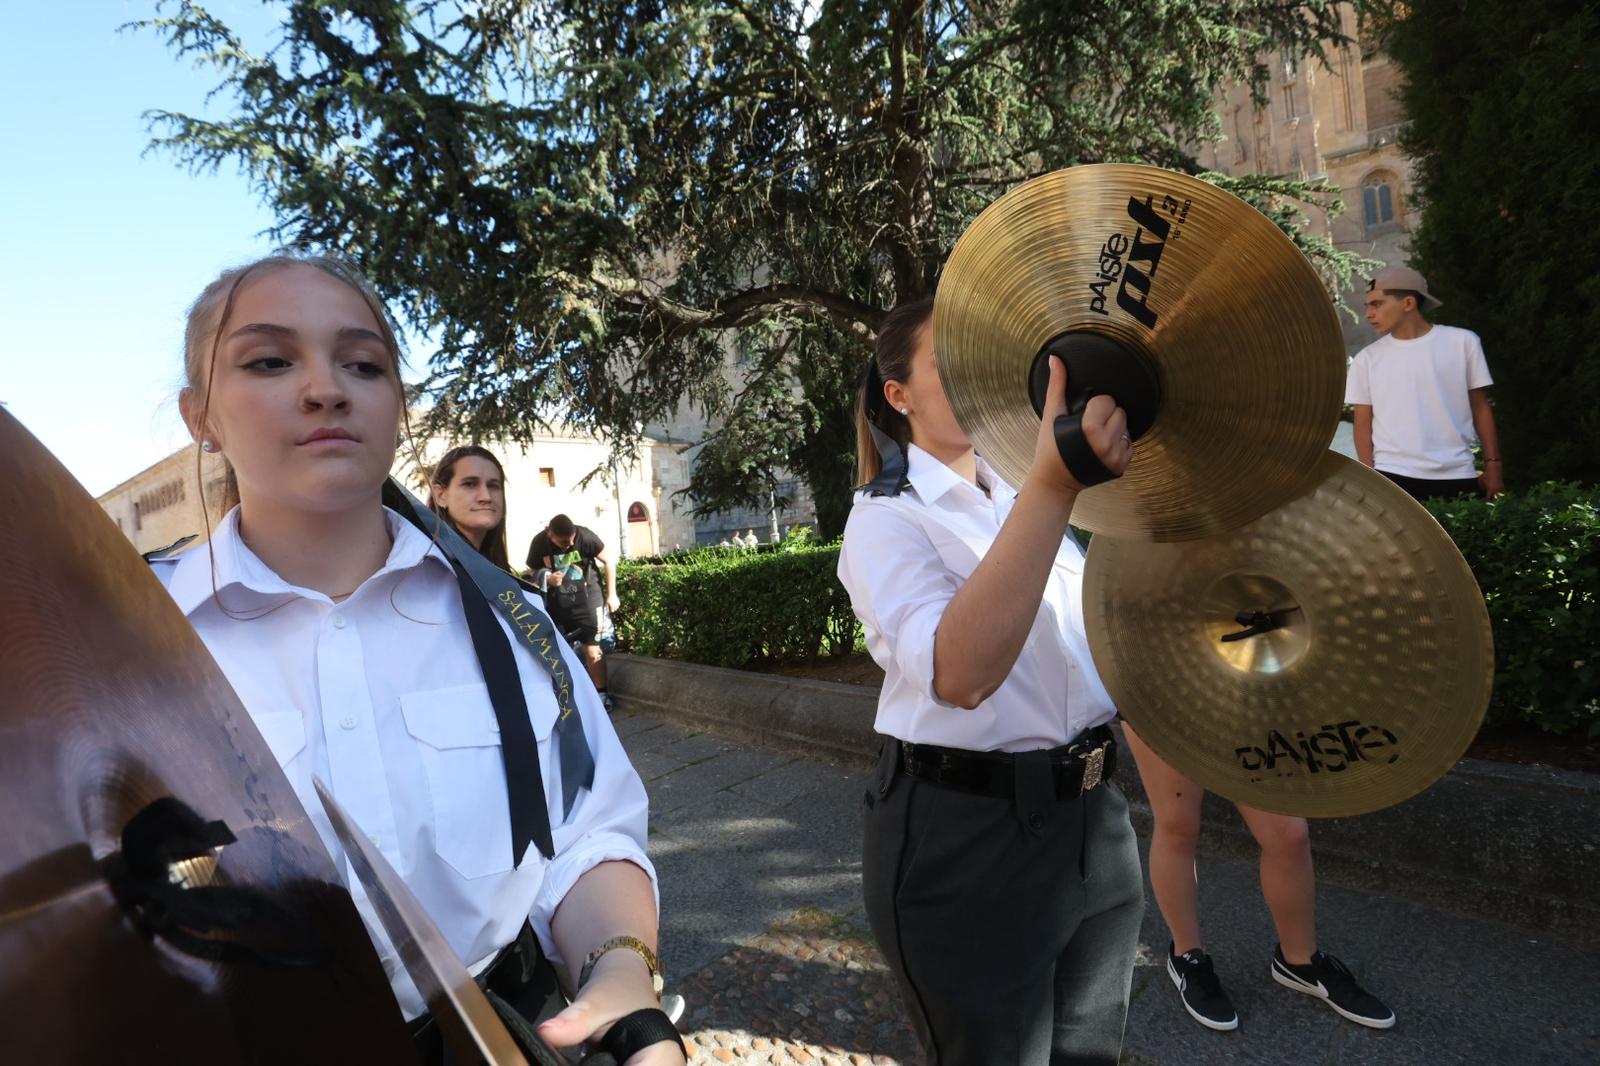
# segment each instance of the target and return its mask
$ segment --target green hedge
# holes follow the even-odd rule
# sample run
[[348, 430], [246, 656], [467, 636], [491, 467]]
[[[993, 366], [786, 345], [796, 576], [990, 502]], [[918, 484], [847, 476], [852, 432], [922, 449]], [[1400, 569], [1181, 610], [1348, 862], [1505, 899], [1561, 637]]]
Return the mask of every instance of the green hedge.
[[1484, 592], [1494, 634], [1496, 654], [1495, 690], [1488, 720], [1497, 723], [1530, 722], [1550, 733], [1600, 738], [1600, 490], [1567, 483], [1544, 483], [1524, 492], [1508, 494], [1489, 504], [1479, 500], [1431, 501], [1429, 507], [1463, 552]]
[[[1435, 501], [1429, 506], [1468, 560], [1485, 595], [1494, 632], [1497, 671], [1489, 721], [1497, 723], [1529, 722], [1552, 734], [1600, 737], [1600, 490], [1552, 482], [1494, 501]], [[709, 548], [622, 566], [619, 573], [625, 607], [616, 620], [619, 646], [635, 653], [737, 668], [779, 662], [804, 662], [857, 649], [860, 629], [836, 576], [838, 546], [802, 542], [754, 550]]]
[[836, 577], [839, 544], [818, 546], [798, 540], [778, 548], [742, 549], [707, 548], [650, 561], [624, 562], [617, 573], [624, 607], [614, 619], [619, 648], [633, 653], [735, 668], [774, 663], [810, 662], [821, 656], [849, 653], [856, 647], [861, 628]]

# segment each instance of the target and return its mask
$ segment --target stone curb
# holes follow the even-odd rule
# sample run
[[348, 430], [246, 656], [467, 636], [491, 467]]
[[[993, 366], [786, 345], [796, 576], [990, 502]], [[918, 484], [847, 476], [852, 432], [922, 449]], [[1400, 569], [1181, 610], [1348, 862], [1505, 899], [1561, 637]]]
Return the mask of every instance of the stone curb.
[[[1571, 936], [1584, 945], [1600, 942], [1600, 777], [1576, 772], [1467, 759], [1424, 793], [1392, 808], [1359, 817], [1317, 820], [1312, 827], [1319, 876]], [[609, 656], [609, 688], [634, 712], [668, 718], [752, 745], [790, 750], [860, 768], [869, 766], [878, 743], [872, 728], [879, 690], [869, 687], [756, 673], [625, 655]], [[1256, 845], [1227, 801], [1208, 795], [1202, 815], [1202, 849], [1250, 857]], [[1131, 801], [1136, 829], [1149, 833], [1150, 809], [1129, 759], [1116, 779]]]

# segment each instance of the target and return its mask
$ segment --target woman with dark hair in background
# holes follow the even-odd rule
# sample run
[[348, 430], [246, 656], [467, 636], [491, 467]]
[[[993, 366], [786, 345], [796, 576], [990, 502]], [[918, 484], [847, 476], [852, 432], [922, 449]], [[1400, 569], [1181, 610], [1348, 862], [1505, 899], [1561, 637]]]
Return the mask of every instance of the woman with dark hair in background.
[[[1030, 473], [1018, 493], [976, 454], [942, 390], [929, 299], [891, 311], [880, 329], [857, 409], [859, 474], [863, 481], [846, 526], [839, 568], [874, 659], [886, 671], [875, 723], [884, 745], [865, 798], [863, 884], [868, 920], [900, 985], [920, 1043], [936, 1066], [1113, 1066], [1118, 1062], [1142, 908], [1142, 876], [1126, 800], [1109, 780], [1115, 748], [1107, 726], [1115, 713], [1089, 658], [1081, 605], [1082, 554], [1067, 529], [1080, 486], [1062, 461], [1053, 432], [1054, 417], [1065, 412], [1066, 369], [1052, 357], [1047, 402]], [[1119, 476], [1133, 455], [1124, 414], [1109, 396], [1095, 396], [1081, 416], [1083, 436], [1109, 474]]]
[[478, 445], [464, 445], [450, 448], [433, 469], [429, 507], [448, 521], [455, 530], [483, 555], [501, 569], [510, 571], [506, 532], [505, 479], [502, 465], [492, 453]]

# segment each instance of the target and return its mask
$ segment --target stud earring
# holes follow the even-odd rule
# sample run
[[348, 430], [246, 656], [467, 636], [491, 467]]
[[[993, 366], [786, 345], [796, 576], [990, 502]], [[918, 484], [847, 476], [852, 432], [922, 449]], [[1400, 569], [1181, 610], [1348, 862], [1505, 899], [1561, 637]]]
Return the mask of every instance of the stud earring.
[[208, 438], [201, 442], [201, 450], [208, 453], [214, 453], [218, 451], [217, 443]]
[[898, 410], [903, 416], [908, 416], [909, 412], [909, 409], [903, 407]]

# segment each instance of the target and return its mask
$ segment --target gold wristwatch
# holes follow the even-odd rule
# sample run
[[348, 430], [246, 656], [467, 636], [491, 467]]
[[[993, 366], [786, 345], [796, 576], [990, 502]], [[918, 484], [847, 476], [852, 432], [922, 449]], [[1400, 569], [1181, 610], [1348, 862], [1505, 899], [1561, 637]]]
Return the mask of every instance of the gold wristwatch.
[[578, 985], [580, 989], [587, 984], [595, 966], [602, 956], [614, 949], [625, 948], [635, 952], [644, 960], [651, 975], [653, 991], [659, 1000], [665, 986], [656, 955], [645, 942], [636, 937], [624, 935], [611, 938], [603, 943], [586, 957], [580, 972]]

